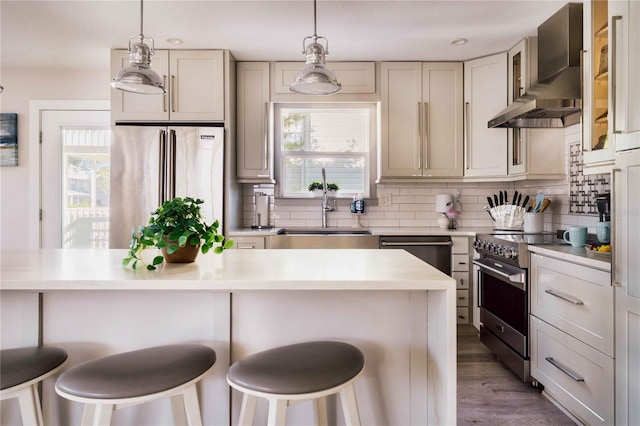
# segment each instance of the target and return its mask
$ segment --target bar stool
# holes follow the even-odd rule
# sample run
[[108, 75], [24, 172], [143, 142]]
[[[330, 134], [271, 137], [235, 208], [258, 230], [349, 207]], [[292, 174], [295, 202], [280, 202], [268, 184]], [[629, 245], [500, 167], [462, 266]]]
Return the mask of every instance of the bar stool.
[[319, 425], [327, 425], [326, 396], [340, 393], [346, 425], [359, 425], [360, 421], [353, 383], [364, 371], [364, 356], [359, 349], [347, 343], [327, 341], [315, 341], [279, 347], [256, 353], [234, 363], [228, 370], [227, 381], [231, 387], [244, 393], [238, 425], [244, 426], [252, 424], [258, 396], [269, 400], [268, 426], [284, 425], [287, 405], [306, 400], [313, 400], [316, 420]]
[[81, 425], [110, 425], [112, 411], [126, 406], [136, 405], [171, 396], [174, 424], [202, 425], [196, 385], [212, 368], [216, 360], [216, 352], [207, 346], [192, 344], [182, 344], [155, 347], [117, 354], [81, 363], [69, 369], [59, 376], [55, 388], [56, 392], [64, 398], [85, 404]]
[[57, 372], [63, 366], [67, 359], [67, 353], [62, 349], [54, 347], [30, 347], [26, 348], [6, 349], [0, 351], [0, 400], [18, 398], [22, 421], [26, 425], [44, 425], [42, 412], [38, 390], [38, 383]]

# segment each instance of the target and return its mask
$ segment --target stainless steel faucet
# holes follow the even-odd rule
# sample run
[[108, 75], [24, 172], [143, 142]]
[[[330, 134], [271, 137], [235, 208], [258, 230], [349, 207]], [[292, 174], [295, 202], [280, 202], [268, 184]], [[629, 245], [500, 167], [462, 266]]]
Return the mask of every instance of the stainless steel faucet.
[[329, 204], [327, 193], [326, 172], [324, 168], [322, 168], [322, 181], [323, 185], [322, 206], [321, 210], [322, 214], [322, 228], [327, 228], [327, 212], [331, 211], [331, 212], [335, 211], [335, 207]]

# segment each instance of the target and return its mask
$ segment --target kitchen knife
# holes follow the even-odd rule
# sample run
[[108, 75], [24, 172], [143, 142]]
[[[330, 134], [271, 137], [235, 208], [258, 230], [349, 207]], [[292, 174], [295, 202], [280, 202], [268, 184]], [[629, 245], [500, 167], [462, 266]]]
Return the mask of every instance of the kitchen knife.
[[522, 200], [522, 194], [520, 193], [518, 194], [517, 205], [520, 206], [522, 205], [520, 204]]
[[514, 193], [512, 204], [515, 205], [517, 205], [518, 197], [518, 192], [517, 189]]
[[499, 205], [503, 205], [504, 204], [504, 200], [502, 191], [499, 191]]
[[[520, 204], [524, 207], [527, 207], [530, 197], [527, 195], [524, 200], [522, 204]], [[527, 211], [529, 211], [528, 209]]]
[[506, 189], [504, 192], [503, 190], [504, 196], [504, 203], [505, 205], [508, 204], [508, 197]]
[[494, 202], [495, 206], [499, 206], [500, 205], [499, 202], [498, 197], [495, 193], [493, 196], [494, 198]]
[[488, 196], [487, 199], [488, 203], [490, 208], [493, 208], [494, 206], [493, 202], [490, 196]]

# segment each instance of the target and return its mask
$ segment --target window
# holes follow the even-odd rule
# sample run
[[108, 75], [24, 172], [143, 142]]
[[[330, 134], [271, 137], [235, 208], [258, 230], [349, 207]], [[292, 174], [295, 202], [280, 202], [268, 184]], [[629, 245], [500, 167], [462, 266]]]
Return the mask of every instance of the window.
[[340, 188], [338, 197], [350, 197], [360, 193], [367, 197], [371, 195], [371, 170], [375, 169], [373, 165], [376, 122], [376, 106], [372, 104], [278, 104], [275, 108], [275, 119], [276, 171], [280, 196], [294, 198], [311, 197], [307, 186], [313, 181], [321, 181], [321, 171], [323, 167], [326, 171], [327, 181], [337, 183]]

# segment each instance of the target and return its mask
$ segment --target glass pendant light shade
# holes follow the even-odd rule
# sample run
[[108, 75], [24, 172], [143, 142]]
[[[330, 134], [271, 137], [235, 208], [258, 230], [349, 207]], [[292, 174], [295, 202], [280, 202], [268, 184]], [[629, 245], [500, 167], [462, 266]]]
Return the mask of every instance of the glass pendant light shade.
[[123, 68], [112, 82], [110, 86], [123, 91], [141, 94], [166, 94], [161, 77], [150, 68], [150, 59], [152, 52], [150, 48], [142, 40], [130, 46], [130, 66]]
[[[306, 57], [306, 65], [304, 69], [299, 72], [294, 81], [290, 86], [291, 91], [297, 93], [311, 95], [328, 95], [340, 92], [342, 87], [332, 71], [326, 68], [325, 61], [325, 57], [328, 53], [328, 43], [326, 39], [317, 35], [316, 26], [316, 0], [314, 0], [314, 32], [313, 36], [305, 37], [303, 41], [303, 52]], [[313, 41], [307, 45], [306, 43], [309, 39]], [[324, 46], [318, 41], [324, 41]]]
[[[151, 58], [154, 54], [153, 43], [153, 39], [143, 35], [143, 0], [140, 0], [140, 35], [129, 37], [129, 45], [130, 65], [120, 71], [111, 84], [113, 88], [124, 91], [141, 94], [158, 94], [162, 95], [166, 93], [162, 80], [158, 74], [151, 70]], [[148, 39], [152, 44], [151, 48], [143, 42]]]

